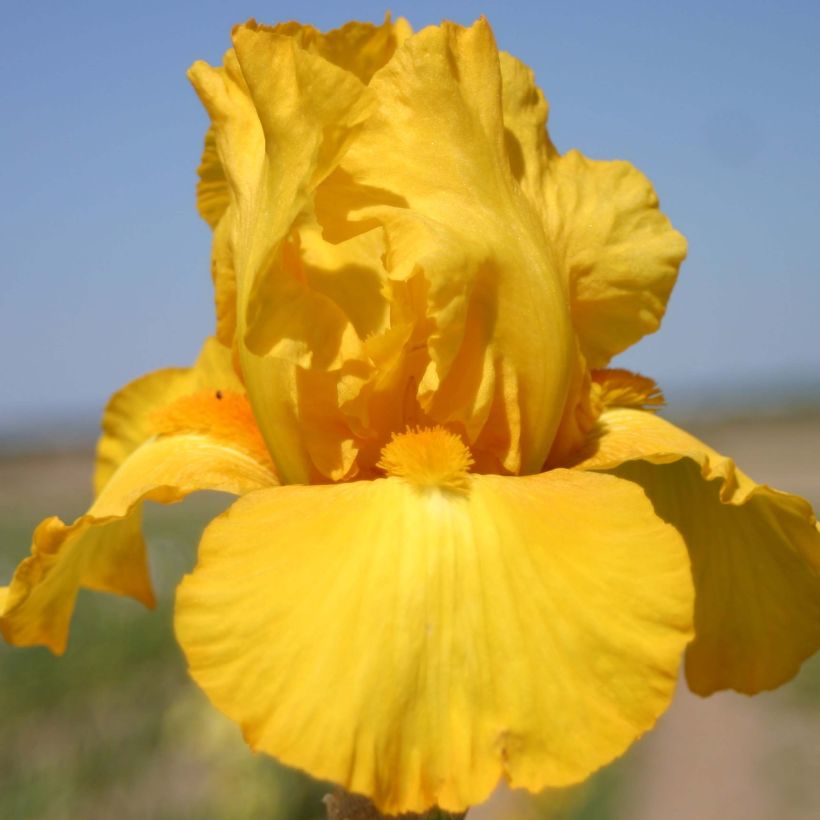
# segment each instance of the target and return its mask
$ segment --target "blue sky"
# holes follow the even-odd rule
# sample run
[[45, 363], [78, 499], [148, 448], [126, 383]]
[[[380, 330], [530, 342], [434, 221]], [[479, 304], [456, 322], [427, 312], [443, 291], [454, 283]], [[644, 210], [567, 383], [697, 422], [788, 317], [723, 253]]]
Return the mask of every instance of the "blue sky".
[[[197, 57], [217, 63], [228, 44], [231, 24], [253, 16], [266, 23], [295, 17], [327, 29], [352, 18], [380, 20], [386, 7], [380, 3], [239, 2], [33, 3], [3, 3], [3, 48], [0, 52], [0, 190], [4, 196], [0, 226], [0, 365], [5, 386], [0, 425], [35, 415], [98, 410], [112, 390], [149, 369], [190, 362], [212, 323], [208, 261], [210, 233], [193, 208], [195, 175], [206, 119], [184, 73]], [[621, 3], [415, 2], [391, 7], [418, 27], [447, 17], [467, 24], [483, 12], [493, 25], [499, 44], [532, 66], [551, 103], [551, 135], [561, 151], [575, 146], [593, 157], [629, 159], [650, 176], [672, 221], [690, 240], [690, 252], [662, 330], [622, 358], [621, 364], [649, 373], [679, 394], [704, 383], [758, 383], [820, 378], [820, 257], [815, 246], [820, 236], [820, 5], [807, 2]]]

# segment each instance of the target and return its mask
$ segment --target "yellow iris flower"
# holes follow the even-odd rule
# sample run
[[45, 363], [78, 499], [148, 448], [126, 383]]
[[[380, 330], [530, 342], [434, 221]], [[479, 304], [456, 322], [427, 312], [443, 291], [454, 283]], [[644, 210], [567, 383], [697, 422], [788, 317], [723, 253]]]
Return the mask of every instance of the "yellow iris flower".
[[652, 412], [661, 399], [653, 381], [607, 367], [612, 357], [657, 329], [687, 246], [663, 215], [649, 181], [629, 164], [557, 152], [546, 132], [547, 104], [528, 67], [498, 49], [485, 20], [465, 29], [449, 22], [413, 34], [404, 19], [377, 26], [353, 22], [327, 35], [299, 24], [237, 26], [222, 67], [194, 64], [190, 77], [212, 120], [201, 165], [197, 205], [212, 228], [217, 330], [192, 368], [153, 372], [115, 394], [104, 415], [93, 506], [71, 525], [50, 517], [36, 529], [32, 552], [0, 595], [0, 626], [8, 642], [64, 650], [76, 593], [81, 586], [153, 601], [139, 521], [143, 501], [173, 502], [198, 489], [220, 490], [243, 497], [205, 531], [197, 565], [176, 594], [176, 631], [194, 678], [218, 708], [239, 723], [251, 747], [372, 799], [383, 812], [459, 811], [484, 800], [500, 779], [533, 790], [576, 783], [620, 754], [654, 723], [670, 702], [684, 650], [688, 686], [701, 695], [728, 688], [751, 694], [783, 684], [820, 645], [820, 534], [807, 502], [754, 483], [725, 458]]

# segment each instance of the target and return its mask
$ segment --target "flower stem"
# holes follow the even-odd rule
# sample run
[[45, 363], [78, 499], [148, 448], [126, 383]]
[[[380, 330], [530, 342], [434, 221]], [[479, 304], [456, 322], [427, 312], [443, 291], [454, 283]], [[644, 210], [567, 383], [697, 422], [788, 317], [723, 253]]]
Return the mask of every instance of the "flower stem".
[[[327, 811], [328, 820], [389, 820], [390, 816], [381, 814], [375, 807], [370, 800], [362, 796], [354, 795], [339, 790], [333, 794], [326, 795], [323, 800]], [[422, 814], [400, 814], [396, 820], [437, 820], [464, 820], [466, 813], [453, 814], [434, 808]]]

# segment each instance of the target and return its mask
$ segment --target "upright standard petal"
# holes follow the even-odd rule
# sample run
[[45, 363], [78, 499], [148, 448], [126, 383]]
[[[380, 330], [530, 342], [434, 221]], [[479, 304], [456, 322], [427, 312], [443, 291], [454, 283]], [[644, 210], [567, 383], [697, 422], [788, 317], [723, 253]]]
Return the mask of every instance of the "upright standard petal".
[[801, 498], [756, 484], [735, 467], [733, 463], [690, 435], [651, 413], [621, 407], [605, 411], [577, 469], [606, 470], [643, 486], [659, 515], [677, 528], [686, 540], [692, 562], [695, 585], [695, 639], [687, 651], [686, 674], [691, 689], [702, 695], [729, 688], [749, 694], [781, 685], [797, 672], [802, 662], [820, 648], [820, 533], [810, 505]]
[[214, 302], [216, 317], [216, 335], [220, 342], [229, 347], [233, 346], [236, 329], [236, 277], [233, 258], [234, 211], [230, 201], [230, 189], [218, 151], [215, 126], [211, 125], [206, 134], [202, 159], [197, 171], [199, 179], [197, 186], [197, 207], [201, 217], [209, 224], [213, 231], [211, 258], [211, 272], [214, 289]]
[[[231, 190], [231, 208], [235, 208], [232, 255], [237, 291], [238, 348], [249, 394], [277, 467], [285, 481], [306, 481], [317, 477], [304, 430], [300, 426], [300, 405], [326, 400], [327, 385], [323, 383], [315, 396], [300, 382], [302, 370], [340, 370], [359, 354], [360, 344], [351, 321], [331, 298], [313, 290], [302, 274], [300, 228], [310, 218], [312, 190], [333, 168], [366, 115], [370, 104], [366, 86], [353, 74], [302, 48], [296, 38], [250, 24], [234, 30], [234, 49], [226, 55], [225, 68], [216, 70], [199, 63], [192, 68], [191, 77], [214, 121], [217, 146]], [[331, 471], [336, 478], [344, 474], [349, 456], [342, 453]], [[350, 377], [354, 362], [338, 380]]]
[[413, 33], [408, 21], [400, 16], [394, 23], [389, 12], [381, 25], [364, 22], [352, 21], [339, 28], [325, 33], [312, 26], [294, 22], [288, 22], [265, 28], [274, 33], [291, 37], [304, 49], [320, 56], [331, 63], [355, 75], [365, 84], [369, 83], [374, 73], [387, 63], [399, 45]]
[[[201, 162], [198, 169], [197, 206], [200, 214], [213, 230], [212, 263], [218, 338], [227, 345], [233, 344], [236, 327], [236, 277], [233, 254], [234, 234], [237, 228], [234, 209], [230, 207], [230, 189], [217, 145], [216, 126], [212, 124], [207, 133]], [[410, 26], [402, 17], [393, 22], [388, 14], [381, 25], [353, 22], [325, 34], [310, 26], [292, 22], [269, 27], [252, 26], [277, 35], [290, 38], [300, 47], [355, 75], [365, 84], [389, 60], [398, 45], [411, 34]], [[208, 70], [199, 64], [191, 73], [196, 85]], [[226, 67], [237, 62], [233, 50], [226, 57]]]
[[546, 194], [547, 233], [561, 259], [561, 266], [570, 288], [573, 322], [585, 357], [592, 368], [605, 367], [611, 358], [658, 328], [681, 263], [686, 256], [686, 242], [659, 209], [657, 196], [647, 178], [627, 162], [590, 160], [575, 150], [550, 161]]
[[503, 79], [503, 111], [510, 163], [517, 180], [542, 217], [557, 265], [571, 293], [573, 322], [583, 355], [591, 369], [605, 367], [611, 358], [658, 328], [686, 250], [686, 242], [660, 211], [657, 197], [648, 179], [626, 161], [594, 161], [574, 150], [560, 156], [546, 132], [548, 106], [529, 68], [505, 53], [501, 61]]
[[545, 191], [548, 173], [548, 164], [559, 155], [547, 132], [549, 105], [543, 93], [536, 83], [533, 71], [518, 59], [505, 52], [499, 54], [502, 79], [502, 99], [505, 140], [510, 167], [520, 186], [544, 220], [547, 197]]
[[435, 804], [455, 812], [485, 800], [500, 778], [532, 790], [576, 782], [617, 755], [653, 724], [672, 696], [681, 654], [691, 635], [692, 588], [686, 551], [675, 530], [659, 521], [639, 488], [613, 477], [560, 471], [529, 477], [469, 476], [467, 451], [453, 435], [410, 433], [428, 446], [426, 453], [404, 441], [386, 448], [382, 464], [391, 478], [318, 487], [288, 486], [243, 498], [206, 530], [195, 571], [182, 582], [177, 599], [176, 630], [194, 678], [219, 708], [240, 724], [251, 747], [371, 797], [383, 813], [420, 812]]
[[405, 385], [429, 421], [459, 427], [480, 459], [487, 455], [499, 470], [535, 473], [544, 462], [561, 416], [569, 379], [571, 340], [567, 298], [553, 264], [540, 220], [512, 174], [507, 157], [501, 105], [501, 77], [498, 54], [490, 28], [483, 19], [467, 29], [448, 23], [426, 29], [406, 40], [369, 83], [377, 104], [340, 165], [317, 192], [317, 213], [328, 237], [338, 239], [381, 224], [387, 235], [386, 267], [393, 283], [392, 298], [414, 321], [419, 330], [411, 350], [424, 350]]
[[230, 202], [229, 187], [219, 155], [216, 140], [215, 128], [211, 124], [206, 133], [201, 161], [197, 169], [198, 179], [196, 191], [197, 209], [201, 217], [211, 228], [215, 229], [228, 209]]

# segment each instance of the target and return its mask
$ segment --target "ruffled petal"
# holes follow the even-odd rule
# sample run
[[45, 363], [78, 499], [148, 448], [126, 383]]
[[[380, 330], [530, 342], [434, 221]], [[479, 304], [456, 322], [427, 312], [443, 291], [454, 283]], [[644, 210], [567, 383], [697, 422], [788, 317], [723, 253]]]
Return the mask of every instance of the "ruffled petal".
[[[216, 335], [224, 344], [233, 345], [236, 326], [236, 276], [233, 254], [234, 250], [235, 214], [230, 205], [230, 189], [217, 145], [216, 126], [212, 124], [206, 133], [204, 150], [198, 171], [197, 206], [200, 214], [214, 231], [212, 253], [212, 278], [214, 283], [217, 324]], [[291, 22], [270, 27], [258, 26], [254, 28], [292, 39], [302, 48], [357, 76], [364, 83], [389, 60], [395, 49], [411, 32], [409, 24], [402, 17], [393, 22], [388, 14], [382, 25], [354, 22], [324, 34], [312, 26]], [[194, 70], [195, 81], [206, 70], [201, 66]], [[227, 59], [228, 63], [237, 61], [232, 51]], [[370, 265], [378, 262], [380, 254], [375, 254]], [[248, 118], [252, 120], [252, 112], [247, 111]]]
[[150, 606], [153, 600], [140, 524], [143, 500], [171, 503], [200, 488], [240, 494], [276, 483], [270, 460], [240, 382], [232, 368], [230, 350], [210, 338], [193, 368], [158, 371], [135, 381], [113, 396], [105, 412], [95, 478], [97, 498], [88, 512], [70, 525], [52, 517], [41, 523], [34, 535], [31, 556], [20, 564], [0, 608], [0, 629], [7, 641], [21, 645], [45, 644], [58, 654], [64, 650], [77, 591], [81, 587], [128, 595]]
[[199, 212], [212, 228], [211, 272], [214, 289], [217, 338], [225, 345], [234, 347], [237, 323], [237, 285], [234, 255], [238, 216], [241, 205], [247, 206], [254, 193], [248, 189], [247, 180], [259, 175], [257, 151], [263, 150], [263, 137], [260, 124], [254, 112], [234, 50], [230, 49], [224, 56], [225, 67], [213, 68], [202, 62], [195, 63], [189, 71], [188, 76], [213, 120], [206, 134], [204, 150], [198, 171], [197, 204]]
[[357, 76], [366, 85], [375, 72], [387, 63], [399, 45], [412, 34], [412, 28], [406, 18], [398, 17], [394, 23], [389, 12], [381, 25], [364, 22], [352, 21], [339, 28], [325, 33], [312, 26], [292, 21], [265, 28], [273, 33], [292, 37], [304, 49], [320, 56], [329, 62]]
[[658, 328], [680, 265], [686, 253], [686, 240], [674, 229], [658, 208], [658, 199], [649, 181], [628, 162], [591, 160], [574, 150], [559, 156], [546, 131], [548, 105], [530, 69], [511, 56], [502, 54], [503, 112], [510, 163], [517, 180], [541, 216], [557, 265], [569, 288], [572, 300], [572, 319], [585, 359], [591, 369], [605, 367], [611, 358]]
[[[261, 177], [241, 179], [241, 188], [253, 201], [242, 204], [238, 217], [241, 227], [236, 255], [241, 318], [252, 330], [260, 319], [256, 289], [272, 287], [269, 265], [297, 218], [309, 205], [310, 192], [333, 168], [369, 111], [371, 101], [366, 88], [355, 76], [298, 47], [293, 39], [253, 25], [236, 28], [233, 35], [236, 58], [248, 98], [261, 130], [263, 151], [247, 159], [261, 171]], [[244, 315], [251, 310], [258, 311], [254, 317]]]
[[82, 587], [131, 596], [151, 607], [154, 602], [140, 527], [142, 501], [172, 503], [197, 490], [213, 490], [239, 495], [278, 483], [269, 467], [256, 461], [244, 448], [233, 447], [197, 432], [152, 438], [135, 449], [112, 475], [87, 513], [68, 525], [54, 517], [44, 520], [34, 532], [32, 554], [18, 566], [0, 611], [0, 630], [7, 641], [17, 645], [46, 645], [56, 654], [64, 651], [77, 592]]
[[611, 358], [658, 328], [681, 263], [686, 256], [686, 240], [672, 226], [660, 210], [656, 194], [647, 178], [627, 162], [590, 160], [575, 150], [549, 160], [546, 188], [546, 230], [570, 289], [573, 322], [585, 357], [591, 369], [605, 367]]
[[[526, 477], [449, 475], [442, 465], [452, 455], [433, 448], [425, 459], [405, 465], [424, 486], [399, 477], [323, 486], [287, 486], [243, 498], [206, 530], [196, 568], [177, 591], [176, 630], [194, 678], [219, 708], [240, 724], [251, 747], [368, 796], [386, 813], [419, 812], [434, 804], [456, 812], [485, 799], [500, 778], [532, 790], [576, 782], [617, 755], [653, 724], [672, 696], [681, 654], [691, 635], [692, 588], [686, 551], [676, 531], [659, 520], [639, 488], [613, 477], [560, 471]], [[467, 464], [455, 458], [457, 473]]]
[[[301, 382], [303, 370], [340, 370], [359, 353], [360, 345], [354, 327], [333, 299], [314, 291], [302, 276], [300, 226], [310, 219], [313, 190], [335, 166], [370, 108], [368, 90], [356, 75], [301, 47], [297, 38], [251, 23], [233, 30], [234, 49], [226, 55], [224, 69], [213, 69], [199, 62], [191, 70], [191, 79], [213, 119], [217, 148], [230, 186], [233, 214], [232, 259], [236, 285], [238, 349], [249, 394], [271, 453], [284, 480], [305, 481], [317, 477], [300, 419], [301, 404], [316, 406], [336, 387], [321, 376], [314, 396]], [[332, 471], [343, 474], [350, 461], [350, 447], [338, 442], [342, 452]]]
[[[363, 426], [368, 408], [355, 400], [375, 369], [367, 350], [367, 341], [386, 331], [388, 305], [382, 291], [385, 275], [380, 261], [384, 247], [381, 232], [372, 231], [337, 244], [327, 243], [315, 223], [302, 226], [283, 246], [265, 286], [259, 289], [264, 318], [260, 315], [246, 335], [247, 349], [242, 363], [252, 382], [252, 391], [266, 414], [284, 413], [290, 426], [277, 428], [277, 434], [291, 453], [302, 452], [310, 481], [340, 480], [350, 475], [359, 448], [353, 430]], [[287, 430], [293, 431], [293, 440], [284, 440]], [[262, 356], [252, 351], [268, 351]], [[252, 371], [246, 368], [252, 359]]]
[[237, 312], [237, 285], [234, 258], [234, 225], [231, 206], [215, 228], [212, 240], [211, 271], [214, 293], [214, 303], [216, 319], [215, 335], [223, 345], [233, 348], [236, 342]]
[[196, 193], [197, 210], [205, 222], [214, 230], [230, 205], [230, 197], [229, 188], [218, 152], [214, 127], [212, 124], [206, 133], [201, 161], [197, 170], [198, 178]]
[[148, 374], [132, 382], [114, 394], [106, 407], [102, 421], [103, 432], [97, 446], [97, 457], [94, 480], [95, 492], [99, 492], [129, 454], [154, 434], [152, 415], [157, 409], [183, 396], [205, 389], [245, 392], [232, 366], [231, 351], [215, 339], [207, 339], [195, 365], [190, 368], [170, 368]]
[[675, 526], [685, 538], [691, 556], [696, 592], [694, 641], [687, 651], [686, 672], [691, 690], [704, 695], [726, 688], [750, 694], [779, 686], [796, 674], [802, 662], [820, 648], [820, 534], [811, 506], [801, 498], [756, 484], [728, 459], [655, 414], [624, 408], [605, 411], [578, 468], [610, 471], [643, 487], [655, 506], [658, 515]]
[[233, 345], [236, 326], [236, 278], [233, 260], [233, 246], [234, 216], [230, 200], [230, 189], [218, 151], [215, 126], [211, 125], [206, 133], [202, 159], [197, 171], [199, 179], [197, 186], [197, 207], [201, 217], [209, 224], [213, 231], [211, 259], [211, 269], [216, 317], [216, 335], [220, 342], [229, 347]]
[[502, 101], [507, 153], [513, 174], [532, 204], [546, 222], [545, 210], [547, 201], [546, 190], [549, 163], [559, 155], [548, 135], [547, 124], [549, 105], [541, 90], [537, 85], [532, 70], [518, 59], [502, 51], [499, 55], [502, 79]]
[[[502, 79], [497, 49], [489, 25], [482, 19], [468, 29], [448, 23], [426, 29], [404, 41], [389, 63], [372, 77], [369, 87], [376, 99], [376, 108], [336, 170], [317, 192], [317, 214], [329, 238], [340, 239], [380, 223], [387, 234], [386, 268], [395, 283], [417, 282], [409, 292], [396, 285], [394, 300], [408, 299], [407, 311], [422, 331], [425, 355], [412, 375], [419, 407], [430, 421], [460, 428], [476, 452], [492, 447], [491, 455], [509, 472], [536, 472], [543, 464], [560, 418], [569, 381], [571, 333], [566, 295], [551, 260], [541, 220], [517, 184], [508, 159], [501, 105]], [[481, 439], [490, 417], [509, 428]]]

